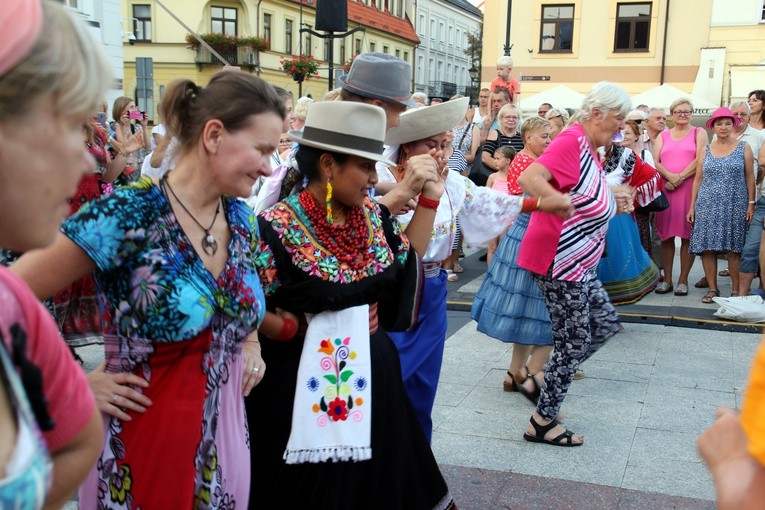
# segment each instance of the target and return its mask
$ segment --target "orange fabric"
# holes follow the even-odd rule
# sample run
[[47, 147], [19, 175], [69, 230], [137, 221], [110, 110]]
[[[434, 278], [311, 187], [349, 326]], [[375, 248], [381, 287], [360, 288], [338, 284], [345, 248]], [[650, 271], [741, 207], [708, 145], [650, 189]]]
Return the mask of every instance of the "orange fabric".
[[516, 79], [511, 76], [507, 81], [503, 80], [499, 77], [494, 78], [490, 85], [490, 89], [493, 91], [499, 87], [507, 89], [510, 93], [510, 101], [514, 102], [516, 95], [520, 93], [520, 83]]
[[765, 466], [765, 335], [753, 362], [741, 412], [741, 421], [749, 442], [749, 453], [757, 459], [761, 464]]

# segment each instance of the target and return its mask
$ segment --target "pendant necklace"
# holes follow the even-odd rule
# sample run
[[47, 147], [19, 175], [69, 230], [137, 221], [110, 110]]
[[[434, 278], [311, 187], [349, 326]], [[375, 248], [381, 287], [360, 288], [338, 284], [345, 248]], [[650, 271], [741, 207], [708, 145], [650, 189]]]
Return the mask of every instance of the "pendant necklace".
[[216, 254], [218, 247], [217, 241], [210, 231], [217, 219], [219, 213], [222, 200], [219, 198], [214, 217], [209, 227], [205, 228], [191, 213], [175, 194], [166, 177], [163, 177], [160, 182], [162, 189], [169, 201], [165, 188], [167, 188], [178, 203], [183, 209], [204, 232], [201, 243], [203, 251], [209, 256], [213, 256]]

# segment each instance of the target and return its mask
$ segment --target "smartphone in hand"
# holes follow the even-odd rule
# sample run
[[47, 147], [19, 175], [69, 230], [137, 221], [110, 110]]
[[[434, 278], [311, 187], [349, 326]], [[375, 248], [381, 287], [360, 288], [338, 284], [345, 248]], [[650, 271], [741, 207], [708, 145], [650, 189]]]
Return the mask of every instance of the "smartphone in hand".
[[128, 115], [129, 119], [134, 120], [132, 119], [139, 120], [143, 120], [144, 116], [145, 115], [141, 112], [137, 110], [129, 110]]
[[98, 112], [97, 115], [97, 121], [100, 125], [106, 129], [108, 129], [107, 119], [106, 114], [105, 112]]

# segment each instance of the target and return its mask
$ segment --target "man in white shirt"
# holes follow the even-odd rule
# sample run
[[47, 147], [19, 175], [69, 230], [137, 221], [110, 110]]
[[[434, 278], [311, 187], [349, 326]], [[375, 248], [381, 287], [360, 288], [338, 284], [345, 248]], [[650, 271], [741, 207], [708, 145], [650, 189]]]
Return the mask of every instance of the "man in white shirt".
[[666, 114], [663, 108], [657, 107], [649, 108], [648, 114], [643, 124], [644, 130], [642, 141], [643, 148], [653, 151], [655, 141], [659, 134], [666, 129]]

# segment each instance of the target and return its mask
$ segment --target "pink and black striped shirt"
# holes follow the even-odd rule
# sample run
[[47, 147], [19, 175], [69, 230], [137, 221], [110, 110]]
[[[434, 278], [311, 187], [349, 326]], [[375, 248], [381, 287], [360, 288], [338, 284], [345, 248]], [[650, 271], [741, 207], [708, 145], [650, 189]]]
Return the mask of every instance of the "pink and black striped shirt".
[[564, 219], [546, 212], [533, 212], [529, 226], [521, 244], [518, 259], [519, 266], [539, 274], [550, 275], [554, 279], [569, 281], [584, 281], [595, 277], [592, 269], [596, 267], [605, 247], [604, 240], [609, 220], [616, 214], [616, 203], [609, 189], [598, 157], [591, 149], [582, 125], [576, 124], [560, 133], [547, 149], [536, 161], [549, 170], [552, 175], [551, 185], [558, 190], [571, 196], [574, 212], [571, 218]]

